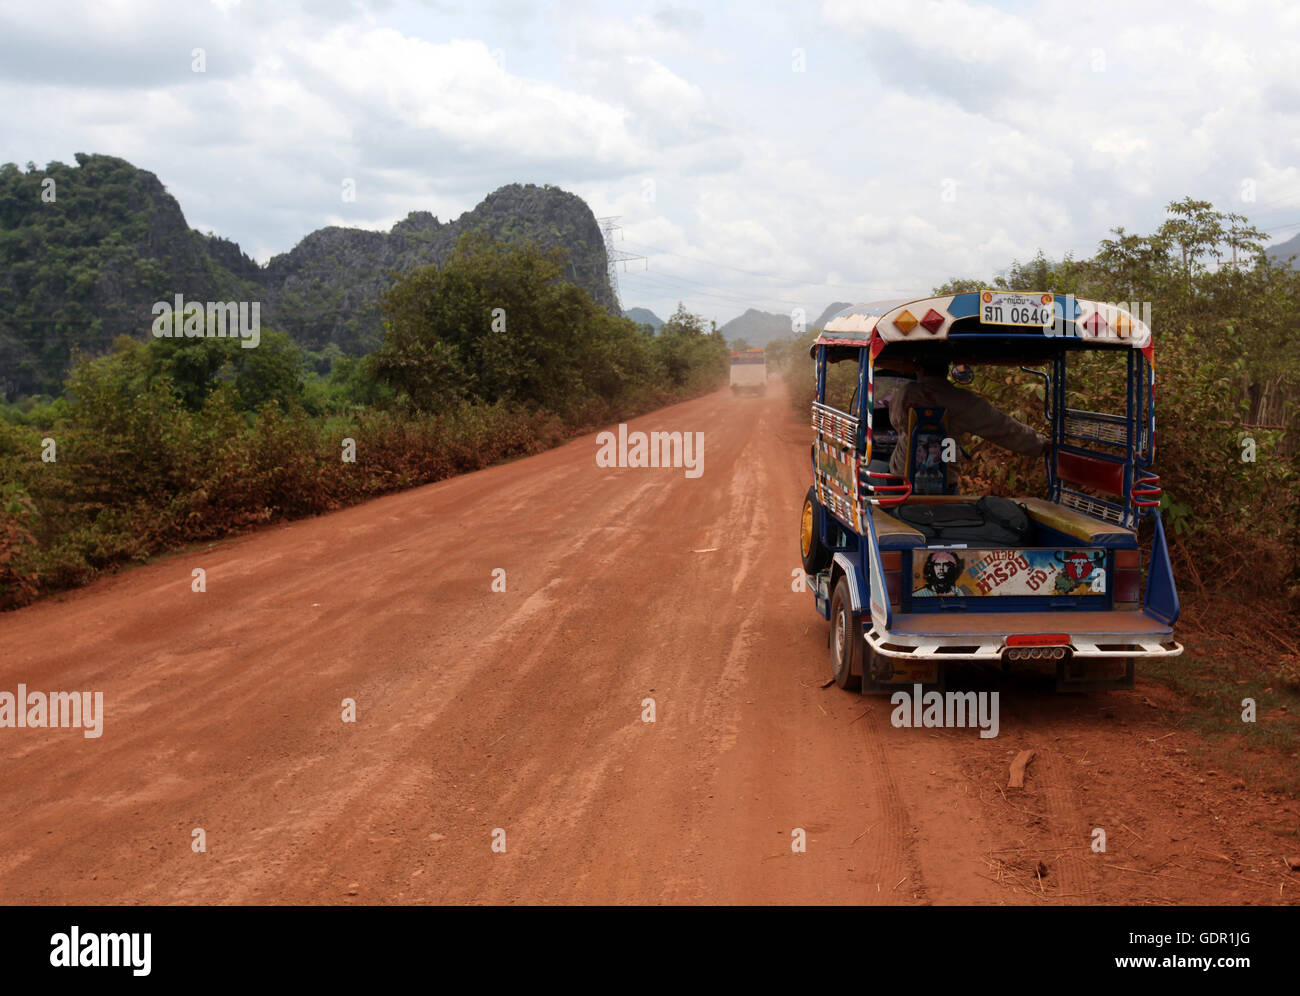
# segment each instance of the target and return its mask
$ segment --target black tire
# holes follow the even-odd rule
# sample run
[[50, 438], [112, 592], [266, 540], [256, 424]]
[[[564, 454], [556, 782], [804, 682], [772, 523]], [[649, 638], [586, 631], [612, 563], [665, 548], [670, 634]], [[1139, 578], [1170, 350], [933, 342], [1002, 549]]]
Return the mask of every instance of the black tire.
[[853, 614], [848, 581], [846, 575], [840, 575], [832, 595], [830, 609], [830, 647], [832, 676], [839, 688], [847, 690], [858, 690], [861, 686], [862, 651], [864, 642], [859, 623]]
[[809, 575], [820, 573], [830, 565], [832, 558], [831, 551], [822, 543], [821, 534], [823, 512], [817, 500], [815, 485], [809, 489], [802, 508], [800, 529], [801, 559], [804, 570]]

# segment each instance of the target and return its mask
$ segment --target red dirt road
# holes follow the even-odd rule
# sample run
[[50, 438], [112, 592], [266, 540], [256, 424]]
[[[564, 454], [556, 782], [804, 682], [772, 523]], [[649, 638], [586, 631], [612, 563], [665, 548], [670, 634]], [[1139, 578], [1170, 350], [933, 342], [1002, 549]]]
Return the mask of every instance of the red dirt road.
[[[1296, 903], [1300, 882], [1280, 861], [1295, 850], [1296, 804], [1259, 794], [1194, 762], [1197, 734], [1178, 728], [1172, 695], [1140, 679], [1137, 691], [1060, 697], [1029, 681], [967, 676], [1001, 692], [1000, 735], [893, 728], [888, 701], [819, 687], [829, 674], [825, 627], [807, 593], [792, 592], [799, 506], [809, 481], [808, 431], [777, 389], [762, 400], [713, 395], [633, 420], [630, 429], [705, 432], [703, 476], [690, 480], [681, 469], [599, 469], [594, 434], [535, 457], [167, 558], [73, 594], [0, 617], [0, 691], [103, 691], [106, 717], [98, 740], [73, 729], [0, 729], [0, 903], [852, 903]], [[1005, 789], [1009, 761], [1022, 749], [1036, 749], [1024, 790]], [[207, 593], [191, 592], [193, 568], [206, 570]], [[1108, 835], [1104, 855], [1088, 847], [1095, 827]], [[356, 700], [356, 723], [341, 721], [343, 699]], [[793, 829], [806, 831], [806, 853], [791, 851]], [[206, 853], [191, 849], [193, 829], [206, 831]], [[495, 568], [506, 571], [506, 592], [491, 591]], [[644, 699], [654, 699], [656, 722], [642, 722]], [[492, 850], [495, 828], [505, 831], [505, 853]]]

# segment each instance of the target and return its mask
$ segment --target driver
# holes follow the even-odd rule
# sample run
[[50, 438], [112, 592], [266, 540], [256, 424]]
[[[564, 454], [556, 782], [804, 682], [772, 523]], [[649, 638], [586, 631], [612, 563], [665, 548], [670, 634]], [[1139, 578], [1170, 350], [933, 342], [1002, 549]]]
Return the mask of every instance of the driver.
[[946, 408], [949, 429], [955, 437], [970, 433], [1011, 451], [1031, 456], [1041, 456], [1050, 452], [1052, 442], [1036, 431], [1002, 412], [981, 396], [952, 384], [948, 381], [949, 361], [930, 355], [917, 359], [918, 379], [895, 390], [889, 401], [890, 420], [899, 434], [899, 444], [893, 450], [889, 467], [889, 473], [901, 478], [906, 476], [908, 447], [905, 439], [908, 422], [907, 410], [915, 405]]

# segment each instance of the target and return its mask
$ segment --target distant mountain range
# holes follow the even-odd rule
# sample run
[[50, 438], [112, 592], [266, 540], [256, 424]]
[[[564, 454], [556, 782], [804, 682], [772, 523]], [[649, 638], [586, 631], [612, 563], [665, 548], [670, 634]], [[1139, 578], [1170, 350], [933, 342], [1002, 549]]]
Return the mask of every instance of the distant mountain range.
[[78, 154], [76, 167], [56, 162], [43, 169], [0, 165], [0, 396], [57, 392], [75, 353], [103, 354], [119, 334], [143, 338], [152, 326], [154, 301], [172, 301], [177, 293], [192, 301], [261, 301], [261, 322], [290, 334], [301, 345], [318, 350], [332, 343], [346, 354], [361, 355], [379, 346], [382, 333], [378, 296], [392, 284], [391, 273], [444, 261], [462, 232], [479, 231], [496, 240], [562, 248], [569, 253], [568, 277], [607, 309], [616, 310], [615, 298], [608, 281], [602, 232], [584, 200], [556, 187], [512, 184], [499, 189], [454, 221], [442, 222], [426, 211], [414, 211], [387, 232], [327, 226], [308, 235], [292, 249], [259, 266], [233, 242], [190, 229], [177, 202], [154, 174], [113, 156]]
[[[787, 337], [793, 334], [793, 319], [789, 313], [771, 313], [749, 308], [745, 313], [721, 326], [720, 330], [729, 343], [740, 339], [752, 347], [765, 346], [774, 340]], [[816, 320], [806, 324], [805, 329], [820, 328], [836, 313], [851, 305], [847, 303], [837, 302], [828, 306]]]
[[828, 321], [838, 313], [843, 310], [852, 306], [853, 302], [835, 302], [827, 307], [811, 327], [823, 328]]
[[656, 314], [648, 309], [639, 307], [635, 307], [623, 312], [624, 317], [631, 319], [639, 324], [650, 325], [657, 334], [664, 323]]
[[790, 335], [792, 322], [789, 314], [770, 313], [751, 308], [739, 316], [722, 325], [719, 330], [730, 345], [741, 339], [750, 347], [764, 346], [773, 340]]
[[[1276, 262], [1285, 263], [1292, 256], [1300, 257], [1300, 233], [1288, 240], [1265, 250], [1266, 255]], [[1291, 262], [1292, 268], [1300, 268], [1300, 259]]]

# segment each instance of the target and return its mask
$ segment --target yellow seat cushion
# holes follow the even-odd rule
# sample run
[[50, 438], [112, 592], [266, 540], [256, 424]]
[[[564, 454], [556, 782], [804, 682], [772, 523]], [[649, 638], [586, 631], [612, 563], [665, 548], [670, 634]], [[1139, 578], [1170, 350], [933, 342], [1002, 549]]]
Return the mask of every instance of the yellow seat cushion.
[[923, 545], [926, 541], [924, 533], [895, 517], [884, 509], [876, 509], [873, 513], [873, 521], [877, 538], [880, 542], [887, 538], [906, 537], [910, 540], [919, 540]]
[[1015, 499], [1024, 506], [1034, 521], [1086, 543], [1096, 543], [1121, 538], [1135, 538], [1134, 531], [1112, 523], [1106, 523], [1073, 509], [1039, 498]]

